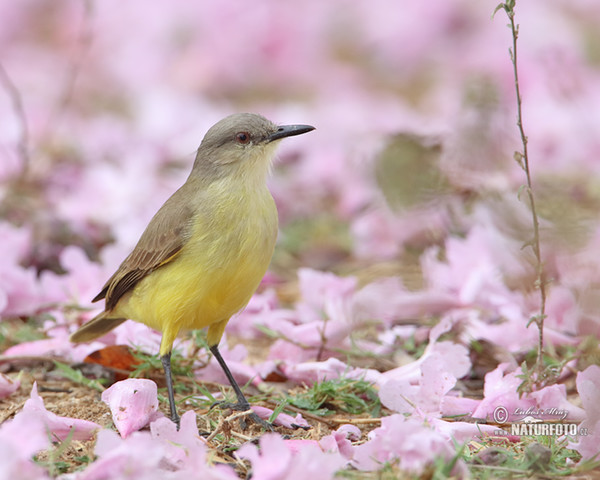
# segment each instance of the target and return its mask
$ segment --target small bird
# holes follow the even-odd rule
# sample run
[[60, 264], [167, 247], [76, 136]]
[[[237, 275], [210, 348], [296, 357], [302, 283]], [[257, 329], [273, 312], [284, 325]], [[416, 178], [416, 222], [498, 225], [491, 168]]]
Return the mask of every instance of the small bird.
[[[74, 332], [69, 339], [74, 343], [90, 341], [105, 334], [129, 318], [162, 332], [160, 355], [166, 379], [172, 421], [180, 424], [174, 399], [171, 369], [171, 354], [174, 341], [181, 332], [208, 327], [207, 340], [210, 350], [220, 364], [236, 395], [238, 402], [231, 407], [244, 411], [251, 408], [219, 352], [218, 345], [231, 316], [245, 307], [256, 290], [268, 267], [273, 253], [278, 229], [277, 209], [266, 183], [277, 145], [281, 139], [315, 130], [311, 125], [277, 125], [257, 114], [239, 113], [224, 118], [209, 129], [200, 145], [190, 174], [186, 181], [163, 205], [151, 220], [135, 247], [93, 300], [105, 299], [105, 310]], [[264, 424], [255, 414], [251, 418]]]

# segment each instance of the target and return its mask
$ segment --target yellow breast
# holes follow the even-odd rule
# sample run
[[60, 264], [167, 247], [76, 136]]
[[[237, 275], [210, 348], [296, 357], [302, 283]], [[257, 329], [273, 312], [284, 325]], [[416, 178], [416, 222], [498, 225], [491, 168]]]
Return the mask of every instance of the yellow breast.
[[[208, 208], [200, 208], [194, 219], [191, 235], [179, 254], [173, 261], [161, 267], [140, 281], [129, 297], [119, 304], [118, 311], [126, 317], [143, 323], [163, 332], [163, 343], [171, 343], [180, 331], [206, 327], [219, 322], [225, 322], [248, 303], [268, 268], [274, 248], [277, 232], [277, 211], [269, 191], [265, 188], [258, 192], [242, 192], [235, 198], [228, 197]], [[211, 198], [220, 198], [214, 192]]]

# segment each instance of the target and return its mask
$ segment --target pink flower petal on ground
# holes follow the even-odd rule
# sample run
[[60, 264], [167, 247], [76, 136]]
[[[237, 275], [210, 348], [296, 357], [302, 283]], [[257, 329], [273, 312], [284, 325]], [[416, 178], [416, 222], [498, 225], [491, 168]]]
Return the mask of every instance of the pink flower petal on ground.
[[10, 395], [20, 388], [20, 381], [17, 379], [13, 380], [8, 376], [0, 372], [0, 398], [4, 398]]
[[408, 381], [414, 384], [418, 382], [421, 377], [421, 365], [431, 357], [435, 360], [442, 369], [456, 378], [460, 378], [467, 374], [471, 365], [468, 349], [461, 345], [448, 341], [435, 342], [428, 345], [424, 353], [418, 360], [386, 372], [381, 375], [380, 383], [392, 379], [400, 379]]
[[381, 320], [387, 325], [391, 325], [394, 321], [418, 318], [427, 315], [437, 315], [462, 305], [456, 295], [445, 292], [432, 290], [415, 292], [407, 290], [398, 278], [390, 277], [370, 283], [357, 292], [353, 298], [354, 310], [357, 318], [369, 320], [374, 319]]
[[563, 333], [572, 335], [574, 336], [578, 334], [578, 326], [583, 313], [574, 293], [572, 290], [561, 285], [556, 285], [551, 288], [547, 295], [546, 309], [547, 319], [545, 322], [545, 326], [559, 330]]
[[378, 371], [370, 369], [354, 368], [333, 357], [321, 362], [308, 362], [297, 364], [281, 364], [280, 369], [287, 378], [299, 384], [305, 384], [309, 385], [326, 380], [339, 378], [342, 377], [356, 379], [363, 379], [368, 382], [374, 383], [378, 381], [381, 375]]
[[6, 421], [0, 427], [0, 478], [15, 480], [45, 479], [49, 478], [43, 468], [35, 464], [31, 459], [33, 455], [51, 447], [45, 424], [40, 415], [33, 411], [25, 409], [16, 414], [14, 418]]
[[256, 445], [250, 444], [246, 444], [239, 448], [235, 453], [236, 457], [248, 460], [252, 463], [253, 478], [264, 479], [262, 480], [284, 478], [284, 475], [288, 469], [293, 453], [286, 445], [283, 439], [278, 434], [265, 434], [260, 439], [260, 450]]
[[99, 432], [95, 452], [99, 458], [83, 472], [77, 476], [77, 480], [135, 479], [153, 480], [199, 478], [210, 480], [238, 480], [232, 468], [226, 465], [211, 466], [206, 460], [206, 449], [203, 441], [198, 435], [194, 411], [188, 411], [181, 418], [181, 430], [177, 431], [176, 426], [164, 417], [150, 424], [152, 432], [134, 432], [126, 438], [121, 437], [115, 432], [106, 429]]
[[282, 339], [278, 339], [270, 346], [268, 357], [269, 361], [283, 361], [286, 363], [296, 364], [308, 361], [315, 358], [315, 354], [310, 349], [306, 349]]
[[361, 437], [360, 429], [354, 425], [347, 424], [342, 426], [332, 433], [332, 434], [322, 438], [319, 442], [322, 449], [327, 452], [339, 452], [342, 456], [348, 460], [352, 460], [354, 453], [354, 448], [350, 440], [359, 440]]
[[584, 420], [586, 416], [585, 410], [570, 403], [567, 399], [567, 393], [565, 384], [556, 384], [545, 387], [538, 391], [532, 392], [528, 395], [537, 402], [535, 403], [543, 413], [543, 419], [549, 421], [558, 420], [568, 422], [580, 422]]
[[[455, 450], [447, 438], [430, 427], [424, 425], [422, 421], [412, 417], [407, 418], [399, 414], [382, 418], [382, 426], [369, 432], [369, 441], [354, 448], [353, 467], [363, 471], [370, 471], [379, 470], [386, 462], [398, 464], [402, 470], [419, 473], [434, 462], [436, 458], [452, 459], [456, 454]], [[452, 472], [459, 477], [467, 473], [466, 467], [463, 462], [459, 461]]]
[[399, 413], [406, 413], [413, 412], [416, 408], [424, 412], [437, 416], [441, 415], [441, 404], [443, 397], [456, 385], [456, 377], [447, 371], [444, 356], [435, 354], [428, 356], [420, 366], [420, 375], [417, 385], [412, 385], [408, 379], [392, 378], [380, 386], [379, 396], [383, 405]]
[[449, 440], [455, 441], [459, 443], [463, 443], [468, 442], [474, 439], [478, 439], [486, 435], [493, 436], [497, 436], [500, 429], [497, 426], [466, 422], [454, 421], [450, 422], [439, 418], [427, 418], [427, 422], [433, 426], [435, 430], [443, 435]]
[[408, 381], [412, 384], [416, 384], [422, 376], [421, 365], [431, 357], [436, 358], [441, 368], [456, 378], [460, 378], [467, 374], [471, 367], [471, 363], [468, 349], [461, 345], [448, 341], [438, 341], [439, 337], [451, 329], [457, 320], [453, 316], [447, 315], [442, 318], [429, 332], [429, 343], [423, 354], [418, 360], [388, 371], [381, 375], [380, 383], [393, 378]]
[[476, 409], [480, 402], [480, 400], [464, 397], [449, 395], [442, 397], [441, 408], [441, 412], [443, 416], [451, 416], [468, 415]]
[[[310, 424], [304, 419], [300, 413], [297, 414], [296, 417], [283, 413], [279, 413], [273, 422], [274, 425], [279, 426], [283, 426], [287, 428], [294, 429], [305, 427], [310, 427]], [[257, 415], [261, 418], [267, 420], [269, 419], [273, 412], [274, 411], [266, 407], [258, 406], [252, 406], [252, 408]]]
[[301, 268], [298, 271], [302, 302], [317, 310], [321, 311], [325, 309], [325, 305], [329, 298], [348, 298], [354, 293], [358, 280], [354, 277], [341, 277], [329, 272], [323, 272], [306, 268]]
[[251, 462], [253, 474], [252, 478], [256, 480], [304, 480], [308, 478], [313, 478], [321, 480], [333, 479], [336, 471], [344, 466], [347, 462], [342, 456], [336, 453], [324, 453], [317, 442], [302, 442], [303, 447], [297, 450], [295, 445], [292, 450], [281, 436], [274, 434], [265, 434], [260, 439], [260, 449], [252, 444], [245, 444], [234, 454], [239, 458], [247, 459]]
[[310, 445], [313, 446], [318, 446], [320, 449], [320, 442], [315, 440], [303, 439], [285, 439], [284, 442], [286, 446], [293, 454], [297, 454], [303, 449]]
[[151, 435], [153, 439], [161, 441], [164, 446], [164, 461], [171, 465], [173, 469], [195, 468], [195, 467], [206, 463], [206, 444], [203, 438], [199, 436], [196, 420], [196, 413], [192, 410], [184, 413], [181, 417], [179, 431], [175, 424], [169, 419], [165, 417], [160, 418], [150, 424]]
[[349, 440], [357, 441], [361, 438], [362, 434], [361, 430], [357, 426], [350, 424], [342, 424], [336, 431], [344, 434]]
[[97, 480], [114, 479], [137, 478], [147, 480], [159, 480], [165, 477], [165, 471], [159, 468], [162, 459], [163, 449], [160, 442], [155, 442], [147, 432], [135, 432], [126, 439], [121, 438], [116, 432], [107, 429], [99, 431], [95, 449], [95, 453], [99, 458], [80, 474], [76, 476], [78, 480]]
[[90, 439], [96, 431], [101, 429], [101, 426], [93, 422], [89, 421], [59, 416], [46, 410], [42, 399], [37, 392], [37, 384], [34, 383], [31, 393], [31, 397], [26, 402], [23, 409], [24, 412], [28, 412], [40, 419], [53, 436], [62, 441], [72, 433], [72, 439], [83, 441]]
[[63, 287], [69, 294], [73, 298], [80, 304], [87, 304], [98, 292], [98, 285], [102, 285], [106, 278], [108, 272], [98, 263], [91, 261], [85, 251], [79, 247], [75, 246], [66, 246], [60, 255], [60, 263], [64, 270], [69, 273], [60, 277], [63, 281]]
[[73, 361], [82, 361], [88, 354], [105, 346], [105, 344], [95, 341], [88, 344], [82, 344], [78, 345], [74, 344], [69, 341], [68, 332], [64, 328], [64, 334], [58, 335], [54, 337], [27, 342], [20, 343], [9, 348], [3, 354], [7, 356], [55, 356], [72, 360]]
[[487, 419], [500, 423], [517, 422], [528, 416], [543, 420], [560, 420], [566, 413], [569, 420], [578, 420], [582, 418], [582, 410], [566, 400], [566, 390], [564, 385], [553, 385], [527, 395], [520, 396], [517, 390], [523, 379], [517, 378], [521, 373], [520, 369], [509, 371], [512, 367], [507, 363], [502, 363], [493, 371], [486, 374], [484, 386], [484, 398], [473, 412], [472, 417]]
[[261, 293], [255, 293], [251, 298], [247, 306], [239, 313], [231, 318], [227, 326], [227, 330], [230, 334], [234, 333], [245, 338], [254, 338], [263, 334], [256, 329], [247, 327], [249, 325], [262, 324], [264, 319], [272, 316], [273, 312], [277, 312], [279, 303], [276, 293], [273, 289], [269, 289]]
[[157, 386], [153, 381], [146, 379], [135, 379], [131, 378], [116, 383], [102, 393], [102, 399], [110, 408], [115, 426], [123, 438], [144, 427], [161, 415], [158, 411]]
[[582, 455], [582, 459], [585, 460], [593, 458], [599, 454], [600, 436], [600, 366], [592, 365], [582, 372], [578, 372], [576, 381], [577, 389], [587, 418], [580, 424], [579, 429], [580, 434], [576, 442], [569, 442], [569, 448], [575, 449]]
[[116, 344], [132, 345], [148, 353], [154, 353], [159, 350], [160, 346], [161, 337], [160, 333], [141, 323], [132, 321], [126, 321], [113, 330], [109, 335], [110, 341], [109, 345]]

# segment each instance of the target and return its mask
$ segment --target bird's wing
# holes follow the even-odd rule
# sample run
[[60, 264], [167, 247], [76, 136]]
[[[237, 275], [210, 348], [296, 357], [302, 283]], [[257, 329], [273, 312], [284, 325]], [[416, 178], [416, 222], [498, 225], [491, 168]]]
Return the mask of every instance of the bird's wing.
[[177, 203], [177, 194], [175, 194], [161, 208], [153, 218], [142, 235], [135, 248], [106, 283], [101, 291], [92, 301], [95, 302], [106, 298], [105, 310], [109, 311], [115, 307], [122, 296], [127, 292], [133, 289], [138, 282], [153, 271], [175, 259], [180, 252], [189, 237], [192, 226], [193, 210], [183, 202]]

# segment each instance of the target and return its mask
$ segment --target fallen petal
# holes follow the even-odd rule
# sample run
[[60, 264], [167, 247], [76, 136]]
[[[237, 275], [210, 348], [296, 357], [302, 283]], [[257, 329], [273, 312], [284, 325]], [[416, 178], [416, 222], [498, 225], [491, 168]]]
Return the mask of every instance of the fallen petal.
[[22, 411], [31, 413], [41, 420], [54, 437], [61, 441], [68, 437], [72, 433], [72, 439], [83, 441], [90, 439], [96, 431], [101, 429], [100, 425], [90, 421], [66, 417], [62, 417], [46, 410], [44, 403], [37, 391], [37, 383], [34, 383], [31, 393], [31, 397], [26, 402]]
[[127, 379], [114, 384], [108, 389], [103, 392], [102, 399], [110, 408], [115, 426], [123, 438], [144, 427], [161, 415], [158, 411], [157, 386], [153, 381], [146, 379]]

